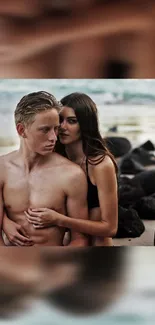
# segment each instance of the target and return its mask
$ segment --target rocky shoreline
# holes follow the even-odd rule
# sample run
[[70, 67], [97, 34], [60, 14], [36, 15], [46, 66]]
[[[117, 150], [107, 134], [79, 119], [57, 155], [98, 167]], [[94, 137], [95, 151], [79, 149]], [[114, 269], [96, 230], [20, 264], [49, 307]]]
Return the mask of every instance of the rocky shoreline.
[[[132, 238], [145, 237], [144, 233], [149, 229], [155, 233], [155, 154], [154, 156], [155, 147], [153, 143], [149, 140], [140, 146], [133, 149], [129, 139], [118, 137], [112, 137], [107, 139], [107, 144], [110, 150], [118, 161], [119, 174], [118, 179], [118, 214], [119, 218], [118, 223], [118, 230], [115, 238], [120, 240], [113, 240], [117, 243], [121, 243], [121, 240], [126, 238], [128, 240], [122, 241], [128, 245]], [[152, 245], [154, 245], [154, 236], [152, 233], [151, 238]], [[149, 226], [150, 223], [152, 227]]]

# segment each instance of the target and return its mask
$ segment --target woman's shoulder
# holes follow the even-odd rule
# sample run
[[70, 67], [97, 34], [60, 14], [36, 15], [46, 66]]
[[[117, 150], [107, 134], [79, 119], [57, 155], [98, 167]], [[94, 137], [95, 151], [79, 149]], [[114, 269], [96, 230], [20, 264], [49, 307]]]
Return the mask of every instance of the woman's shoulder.
[[99, 186], [103, 186], [104, 183], [109, 184], [108, 186], [111, 184], [115, 184], [113, 183], [117, 182], [117, 175], [114, 163], [110, 156], [108, 155], [106, 155], [102, 161], [99, 164], [95, 165], [93, 174], [95, 183]]
[[101, 155], [95, 158], [96, 163], [93, 164], [93, 165], [94, 172], [104, 171], [106, 172], [115, 171], [115, 168], [114, 163], [109, 155], [105, 155], [105, 157], [102, 157]]

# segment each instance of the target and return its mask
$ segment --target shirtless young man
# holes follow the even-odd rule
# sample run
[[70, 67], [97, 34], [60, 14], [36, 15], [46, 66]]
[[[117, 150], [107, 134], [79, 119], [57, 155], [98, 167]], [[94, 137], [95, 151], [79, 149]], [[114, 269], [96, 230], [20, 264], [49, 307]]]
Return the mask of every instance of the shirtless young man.
[[[29, 209], [46, 207], [54, 209], [71, 217], [80, 218], [88, 218], [86, 195], [87, 191], [87, 183], [83, 171], [68, 160], [53, 152], [57, 137], [59, 125], [59, 113], [61, 106], [51, 94], [43, 91], [29, 94], [23, 97], [16, 107], [15, 114], [15, 118], [16, 128], [20, 138], [20, 149], [0, 157], [0, 219], [2, 225], [3, 213], [3, 205], [9, 219], [21, 226], [28, 235], [27, 244], [36, 246], [41, 245], [62, 246], [65, 232], [65, 228], [52, 227], [38, 230], [31, 224], [27, 221], [26, 213]], [[87, 246], [87, 239], [84, 235], [74, 232], [72, 235], [71, 246]], [[5, 239], [5, 245], [12, 245], [9, 241]], [[4, 233], [7, 226], [7, 222], [5, 222]], [[2, 237], [0, 243], [4, 245]], [[4, 219], [8, 220], [5, 214]]]

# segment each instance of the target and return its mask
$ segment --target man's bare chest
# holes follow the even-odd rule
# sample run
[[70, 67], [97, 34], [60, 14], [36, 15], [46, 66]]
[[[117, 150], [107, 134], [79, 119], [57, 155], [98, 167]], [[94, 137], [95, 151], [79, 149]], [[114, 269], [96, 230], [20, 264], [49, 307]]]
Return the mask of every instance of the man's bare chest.
[[12, 171], [8, 172], [5, 183], [3, 191], [3, 195], [5, 206], [17, 211], [25, 209], [29, 207], [43, 207], [54, 208], [58, 210], [61, 209], [63, 204], [64, 204], [65, 196], [63, 188], [63, 184], [61, 180], [60, 176], [53, 172], [51, 173], [45, 170], [37, 172], [28, 174], [28, 176], [20, 171], [16, 173]]

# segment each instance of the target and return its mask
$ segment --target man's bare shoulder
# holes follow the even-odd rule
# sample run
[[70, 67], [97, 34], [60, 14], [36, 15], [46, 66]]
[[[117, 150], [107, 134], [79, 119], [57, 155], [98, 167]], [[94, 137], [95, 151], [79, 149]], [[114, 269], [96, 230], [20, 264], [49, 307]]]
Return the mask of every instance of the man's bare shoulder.
[[70, 161], [70, 160], [63, 156], [55, 152], [54, 151], [51, 155], [51, 159], [58, 163], [59, 164], [64, 164], [69, 165], [73, 163]]
[[4, 182], [5, 167], [5, 155], [1, 156], [0, 157], [0, 186], [2, 186]]
[[71, 196], [73, 197], [74, 195], [79, 197], [83, 196], [84, 197], [87, 192], [87, 180], [86, 176], [84, 172], [81, 168], [81, 167], [75, 164], [74, 164], [73, 168], [70, 168], [66, 174], [66, 183], [65, 181], [66, 187], [66, 193]]
[[66, 158], [56, 153], [55, 154], [55, 160], [57, 164], [62, 170], [64, 176], [67, 180], [67, 184], [69, 182], [75, 182], [79, 180], [85, 179], [86, 177], [84, 172], [80, 166]]
[[7, 168], [7, 164], [13, 162], [11, 161], [15, 160], [16, 154], [17, 156], [17, 151], [13, 151], [8, 153], [4, 155], [1, 155], [0, 158], [0, 173], [1, 177], [4, 176], [6, 168]]
[[66, 170], [69, 169], [71, 171], [72, 168], [72, 172], [76, 174], [77, 173], [81, 171], [82, 171], [83, 174], [83, 172], [80, 166], [71, 161], [65, 157], [64, 157], [57, 153], [55, 153], [52, 155], [56, 157], [54, 157], [56, 163], [62, 167], [63, 169], [65, 166]]
[[66, 184], [68, 192], [68, 193], [72, 193], [72, 194], [80, 192], [80, 193], [87, 192], [87, 181], [85, 173], [80, 166], [74, 163], [72, 163], [72, 165], [67, 169], [68, 173], [67, 171], [65, 178], [66, 180]]
[[17, 151], [13, 151], [11, 152], [10, 152], [6, 154], [0, 156], [0, 164], [4, 164], [8, 162], [13, 160], [16, 156], [17, 155]]

